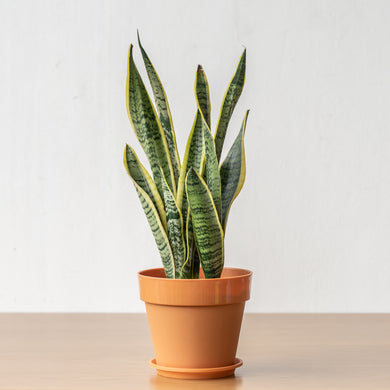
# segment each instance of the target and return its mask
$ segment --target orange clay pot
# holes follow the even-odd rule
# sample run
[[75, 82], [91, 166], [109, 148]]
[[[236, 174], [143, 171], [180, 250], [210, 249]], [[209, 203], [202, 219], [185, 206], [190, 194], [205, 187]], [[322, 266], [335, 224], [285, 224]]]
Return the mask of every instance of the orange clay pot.
[[235, 368], [241, 366], [243, 362], [235, 357], [245, 303], [250, 297], [250, 287], [252, 272], [247, 270], [234, 268], [224, 268], [221, 278], [215, 279], [205, 279], [201, 272], [200, 279], [166, 279], [163, 268], [143, 270], [138, 274], [141, 299], [145, 302], [155, 355], [156, 357], [150, 361], [150, 365], [155, 368], [160, 375], [177, 378], [195, 379], [225, 377], [234, 374]]

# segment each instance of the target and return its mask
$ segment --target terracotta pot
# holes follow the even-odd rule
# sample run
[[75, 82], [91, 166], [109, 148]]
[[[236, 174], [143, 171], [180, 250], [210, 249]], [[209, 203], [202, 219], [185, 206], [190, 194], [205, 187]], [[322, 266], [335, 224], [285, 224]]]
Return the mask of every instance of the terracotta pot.
[[150, 360], [150, 365], [156, 368], [160, 375], [178, 378], [212, 378], [228, 376], [233, 374], [236, 367], [242, 365], [242, 361], [235, 357], [245, 303], [249, 298], [252, 272], [247, 270], [234, 268], [224, 268], [221, 278], [217, 279], [206, 279], [201, 274], [200, 279], [166, 279], [163, 268], [144, 270], [138, 273], [141, 299], [145, 302], [155, 355], [155, 359]]

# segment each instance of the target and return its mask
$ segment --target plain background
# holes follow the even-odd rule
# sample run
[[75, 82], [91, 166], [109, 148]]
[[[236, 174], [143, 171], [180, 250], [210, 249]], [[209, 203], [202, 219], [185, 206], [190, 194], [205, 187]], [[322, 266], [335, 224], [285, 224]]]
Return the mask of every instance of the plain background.
[[[212, 122], [215, 127], [221, 100], [244, 46], [248, 48], [246, 87], [232, 119], [226, 146], [234, 140], [246, 109], [251, 108], [246, 135], [247, 181], [231, 210], [226, 237], [226, 266], [246, 267], [254, 271], [252, 298], [246, 308], [252, 312], [390, 312], [390, 3], [386, 1], [113, 1], [16, 1], [0, 2], [0, 129], [0, 311], [75, 311], [136, 312], [145, 310], [139, 299], [136, 272], [142, 269], [160, 266], [160, 258], [139, 201], [121, 161], [126, 141], [142, 154], [129, 123], [125, 107], [126, 58], [130, 42], [136, 43], [136, 28], [140, 30], [142, 40], [163, 81], [170, 102], [181, 157], [195, 112], [193, 85], [196, 66], [202, 64], [208, 76], [212, 95]], [[134, 54], [141, 73], [145, 75], [138, 47]]]

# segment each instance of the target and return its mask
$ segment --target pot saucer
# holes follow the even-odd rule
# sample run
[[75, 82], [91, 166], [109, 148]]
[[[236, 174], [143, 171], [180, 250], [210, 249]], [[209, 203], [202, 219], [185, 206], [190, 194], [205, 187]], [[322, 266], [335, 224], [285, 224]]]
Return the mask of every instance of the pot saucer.
[[236, 368], [242, 366], [243, 363], [241, 359], [235, 357], [235, 363], [232, 365], [222, 367], [206, 368], [176, 368], [157, 365], [155, 357], [149, 361], [149, 365], [157, 370], [157, 373], [162, 376], [167, 377], [181, 379], [203, 379], [220, 378], [229, 376], [233, 375]]

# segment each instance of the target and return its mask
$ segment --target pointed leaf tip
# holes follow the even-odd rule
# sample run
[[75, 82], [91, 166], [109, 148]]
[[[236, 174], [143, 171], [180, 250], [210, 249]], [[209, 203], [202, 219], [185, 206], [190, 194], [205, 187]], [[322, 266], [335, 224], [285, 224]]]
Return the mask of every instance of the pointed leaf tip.
[[129, 78], [130, 63], [134, 63], [133, 54], [133, 46], [134, 48], [133, 44], [130, 44], [128, 52], [128, 75], [127, 77]]
[[[136, 66], [132, 54], [132, 50], [133, 46], [131, 44], [130, 48], [128, 64], [128, 71], [126, 83], [126, 87], [127, 109], [129, 118], [136, 135], [148, 158], [152, 170], [153, 176], [160, 174], [157, 168], [158, 164], [162, 166], [170, 188], [176, 193], [176, 178], [173, 165], [170, 155], [169, 146], [162, 125], [155, 109], [151, 101], [145, 86]], [[161, 194], [162, 192], [161, 183], [157, 180], [155, 181]]]
[[233, 76], [225, 93], [221, 107], [220, 113], [218, 121], [217, 128], [214, 136], [217, 156], [219, 161], [222, 151], [227, 129], [230, 119], [232, 115], [237, 102], [242, 92], [245, 81], [246, 69], [246, 49], [244, 49], [237, 66]]
[[198, 108], [208, 127], [210, 128], [211, 124], [210, 122], [211, 110], [209, 87], [206, 75], [204, 70], [201, 65], [198, 65], [195, 80], [195, 95], [197, 103]]

